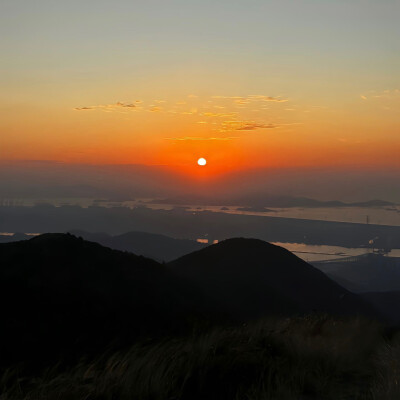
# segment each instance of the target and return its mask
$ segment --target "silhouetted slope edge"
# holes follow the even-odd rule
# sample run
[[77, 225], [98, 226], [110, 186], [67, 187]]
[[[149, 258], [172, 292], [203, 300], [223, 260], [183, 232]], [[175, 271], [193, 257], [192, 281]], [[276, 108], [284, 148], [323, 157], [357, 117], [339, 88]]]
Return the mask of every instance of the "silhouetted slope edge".
[[71, 233], [87, 240], [96, 242], [113, 249], [131, 252], [135, 254], [153, 258], [160, 261], [170, 261], [189, 253], [205, 247], [206, 246], [193, 240], [183, 239], [178, 239], [163, 235], [145, 232], [129, 232], [119, 235], [112, 236], [106, 233], [94, 233], [78, 230], [72, 230]]
[[169, 269], [179, 276], [189, 280], [199, 287], [207, 296], [222, 304], [231, 313], [244, 319], [264, 316], [269, 314], [288, 315], [313, 312], [325, 312], [338, 315], [357, 315], [376, 316], [377, 314], [370, 305], [356, 295], [338, 285], [321, 272], [283, 248], [255, 239], [229, 239], [201, 250], [182, 257], [168, 264]]

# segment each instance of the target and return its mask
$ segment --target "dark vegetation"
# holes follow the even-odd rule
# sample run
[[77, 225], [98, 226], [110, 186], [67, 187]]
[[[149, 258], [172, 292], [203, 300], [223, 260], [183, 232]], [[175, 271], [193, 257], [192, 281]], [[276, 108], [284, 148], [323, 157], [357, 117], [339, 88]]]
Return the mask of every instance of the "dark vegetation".
[[208, 332], [193, 334], [185, 337], [164, 339], [156, 341], [139, 341], [127, 350], [105, 354], [94, 359], [84, 360], [68, 368], [50, 367], [38, 376], [20, 378], [18, 368], [6, 370], [0, 383], [2, 392], [0, 400], [73, 400], [77, 399], [104, 400], [162, 400], [166, 399], [185, 400], [242, 400], [300, 400], [346, 399], [363, 400], [395, 400], [400, 396], [398, 381], [400, 377], [400, 340], [396, 334], [390, 338], [380, 326], [362, 319], [342, 320], [321, 315], [275, 320], [266, 320], [252, 324], [229, 328], [217, 328]]
[[344, 289], [316, 269], [284, 249], [254, 239], [231, 239], [187, 255], [167, 264], [161, 264], [148, 258], [110, 249], [68, 234], [47, 234], [29, 240], [0, 244], [0, 301], [1, 321], [0, 340], [0, 400], [137, 399], [141, 400], [268, 399], [391, 399], [400, 392], [397, 385], [399, 360], [400, 346], [395, 328], [388, 328], [387, 320], [364, 299]]

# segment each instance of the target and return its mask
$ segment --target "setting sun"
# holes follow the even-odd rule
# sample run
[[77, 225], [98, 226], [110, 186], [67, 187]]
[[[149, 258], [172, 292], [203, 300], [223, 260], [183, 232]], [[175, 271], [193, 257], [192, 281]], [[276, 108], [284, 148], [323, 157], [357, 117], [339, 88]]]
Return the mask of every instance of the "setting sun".
[[199, 166], [205, 166], [207, 163], [206, 159], [204, 158], [199, 158], [197, 162]]

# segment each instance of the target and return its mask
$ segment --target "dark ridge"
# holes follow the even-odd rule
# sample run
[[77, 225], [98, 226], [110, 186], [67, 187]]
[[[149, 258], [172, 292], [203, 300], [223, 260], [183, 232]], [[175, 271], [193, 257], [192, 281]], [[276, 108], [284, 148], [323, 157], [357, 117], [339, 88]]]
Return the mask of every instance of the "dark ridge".
[[127, 251], [155, 259], [159, 261], [170, 261], [189, 253], [207, 246], [193, 240], [172, 238], [164, 235], [144, 232], [129, 232], [119, 235], [110, 235], [106, 233], [93, 233], [77, 230], [72, 230], [71, 233], [87, 240], [96, 242], [113, 249]]
[[357, 315], [378, 316], [372, 307], [359, 297], [338, 285], [321, 272], [285, 249], [257, 239], [236, 238], [227, 240], [182, 257], [168, 264], [169, 268], [178, 276], [183, 277], [199, 287], [207, 297], [213, 298], [215, 302], [222, 304], [228, 312], [243, 319], [252, 318], [273, 314], [280, 315], [289, 315], [316, 312], [324, 312], [336, 315]]
[[230, 239], [187, 255], [165, 265], [144, 257], [104, 247], [69, 234], [44, 234], [29, 240], [0, 244], [0, 310], [4, 329], [0, 329], [0, 367], [21, 361], [32, 364], [36, 370], [58, 360], [71, 364], [84, 355], [95, 356], [107, 349], [123, 349], [139, 340], [148, 340], [197, 332], [217, 325], [279, 315], [289, 316], [313, 313], [326, 313], [340, 315], [376, 316], [371, 307], [360, 298], [337, 285], [322, 273], [283, 248], [255, 239]]
[[125, 252], [113, 250], [68, 234], [45, 234], [26, 241], [0, 244], [0, 308], [4, 329], [0, 329], [0, 363], [4, 365], [12, 361], [38, 359], [44, 362], [49, 358], [57, 359], [66, 354], [72, 356], [94, 352], [115, 342], [130, 344], [136, 337], [155, 336], [189, 329], [189, 322], [201, 317], [197, 309], [199, 301], [194, 295], [195, 291], [170, 273], [164, 266], [150, 259]]

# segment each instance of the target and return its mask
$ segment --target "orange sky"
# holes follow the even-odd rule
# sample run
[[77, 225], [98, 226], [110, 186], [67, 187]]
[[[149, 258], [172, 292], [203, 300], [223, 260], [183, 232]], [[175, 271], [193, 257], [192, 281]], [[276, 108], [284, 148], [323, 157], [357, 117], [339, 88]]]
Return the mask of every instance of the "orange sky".
[[198, 157], [204, 157], [209, 161], [206, 169], [210, 172], [266, 166], [365, 165], [378, 165], [399, 166], [400, 142], [398, 135], [399, 124], [397, 111], [400, 105], [400, 91], [367, 94], [355, 98], [344, 107], [322, 106], [310, 104], [288, 97], [260, 95], [232, 96], [207, 96], [187, 95], [178, 101], [168, 99], [144, 101], [135, 99], [107, 104], [78, 104], [73, 108], [37, 109], [24, 111], [21, 119], [11, 106], [6, 120], [2, 121], [3, 129], [9, 134], [2, 137], [1, 156], [5, 159], [48, 159], [68, 162], [140, 164], [155, 164], [181, 168], [202, 174], [196, 163]]
[[[33, 5], [4, 1], [0, 27], [1, 47], [5, 62], [0, 77], [0, 160], [55, 160], [73, 163], [165, 165], [197, 177], [239, 169], [262, 167], [323, 166], [400, 167], [400, 126], [399, 53], [396, 39], [400, 33], [395, 15], [400, 8], [392, 1], [358, 3], [298, 1], [262, 1], [229, 3], [224, 0], [211, 8], [208, 0], [199, 4], [174, 0], [169, 6], [159, 1], [133, 9], [131, 2], [121, 0], [115, 8], [106, 3], [95, 9], [74, 0], [67, 4], [54, 4], [44, 0], [39, 0]], [[202, 169], [195, 164], [199, 157], [207, 157], [208, 165]]]

